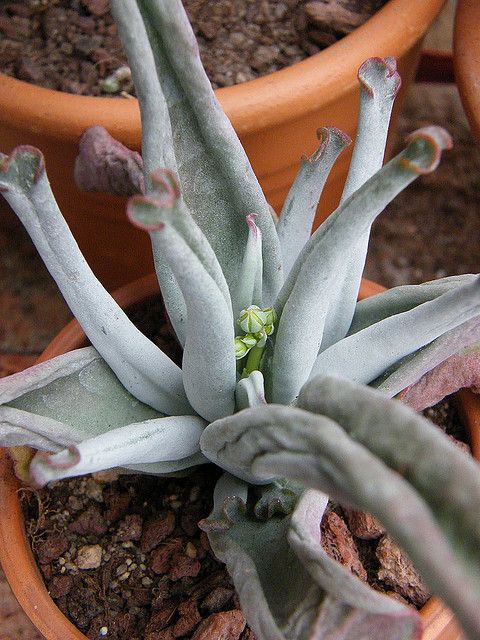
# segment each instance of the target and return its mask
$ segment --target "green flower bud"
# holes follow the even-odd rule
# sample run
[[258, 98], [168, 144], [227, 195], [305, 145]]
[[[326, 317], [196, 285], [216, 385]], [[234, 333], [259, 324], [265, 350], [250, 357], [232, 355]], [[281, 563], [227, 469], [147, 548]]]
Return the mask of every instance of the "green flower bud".
[[241, 338], [237, 337], [236, 336], [234, 343], [235, 356], [237, 360], [241, 359], [242, 358], [249, 352], [250, 348], [245, 344]]
[[239, 320], [239, 324], [242, 330], [248, 333], [256, 333], [262, 330], [266, 322], [266, 315], [257, 305], [252, 305], [240, 311]]
[[274, 331], [274, 325], [272, 324], [269, 324], [264, 326], [264, 331], [267, 336], [273, 335], [272, 334]]
[[252, 334], [245, 334], [247, 335], [241, 337], [241, 339], [248, 348], [251, 348], [257, 345], [258, 339], [256, 335]]
[[[265, 325], [274, 325], [277, 319], [277, 315], [275, 311], [272, 307], [267, 307], [262, 310], [265, 315]], [[273, 331], [273, 327], [272, 329], [270, 333], [274, 332]]]
[[261, 348], [265, 346], [267, 337], [267, 335], [265, 331], [261, 331], [255, 334], [256, 342], [256, 346]]

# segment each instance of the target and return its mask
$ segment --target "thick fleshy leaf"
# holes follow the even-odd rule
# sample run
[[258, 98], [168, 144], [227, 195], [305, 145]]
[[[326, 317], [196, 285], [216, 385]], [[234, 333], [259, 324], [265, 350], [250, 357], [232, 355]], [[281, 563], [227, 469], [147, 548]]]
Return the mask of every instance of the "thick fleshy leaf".
[[267, 379], [267, 390], [271, 401], [287, 404], [294, 400], [303, 383], [307, 380], [322, 343], [324, 327], [331, 309], [330, 304], [336, 294], [336, 274], [343, 269], [344, 259], [359, 236], [366, 232], [377, 215], [389, 201], [420, 174], [432, 171], [438, 164], [441, 151], [451, 141], [445, 132], [436, 126], [416, 131], [410, 138], [406, 149], [379, 171], [359, 189], [324, 222], [305, 245], [275, 303], [279, 323], [274, 337], [275, 341], [272, 360], [268, 371], [264, 371]]
[[186, 337], [183, 353], [182, 368], [184, 387], [190, 403], [201, 416], [210, 421], [233, 412], [235, 402], [234, 398], [236, 382], [236, 363], [234, 351], [234, 332], [232, 316], [221, 291], [195, 254], [184, 240], [170, 224], [164, 224], [162, 228], [155, 232], [158, 236], [157, 243], [162, 247], [165, 257], [182, 292], [186, 306]]
[[206, 424], [199, 416], [174, 416], [153, 419], [112, 429], [91, 439], [84, 440], [77, 445], [52, 454], [41, 452], [36, 454], [30, 465], [30, 475], [36, 486], [42, 486], [53, 480], [81, 475], [111, 468], [127, 466], [131, 464], [142, 464], [168, 462], [170, 469], [172, 461], [180, 460], [191, 457], [199, 451], [199, 438]]
[[[463, 453], [429, 422], [398, 401], [391, 401], [378, 391], [334, 378], [323, 379], [317, 378], [303, 388], [298, 405], [337, 421], [348, 435], [383, 461], [396, 473], [402, 474], [433, 515], [455, 555], [455, 560], [444, 561], [437, 574], [432, 563], [441, 560], [442, 553], [425, 528], [413, 526], [412, 520], [407, 517], [405, 521], [388, 522], [385, 514], [375, 513], [375, 501], [372, 496], [371, 505], [359, 505], [377, 516], [406, 550], [427, 582], [454, 611], [472, 640], [480, 636], [480, 613], [478, 607], [480, 595], [480, 470], [478, 463]], [[408, 492], [399, 494], [398, 503], [407, 501]], [[435, 558], [431, 557], [431, 549], [435, 549]], [[415, 534], [422, 530], [421, 539]], [[444, 566], [450, 567], [446, 574]]]
[[235, 394], [236, 402], [236, 409], [239, 410], [259, 404], [265, 404], [264, 379], [262, 373], [255, 369], [248, 377], [242, 378], [238, 381]]
[[[230, 287], [235, 284], [243, 256], [243, 249], [247, 236], [243, 221], [246, 214], [253, 211], [258, 214], [257, 223], [262, 232], [264, 240], [264, 303], [271, 304], [281, 284], [281, 261], [278, 240], [268, 206], [245, 153], [230, 123], [219, 105], [200, 61], [197, 44], [180, 0], [172, 0], [167, 3], [154, 0], [136, 3], [132, 0], [113, 0], [112, 8], [130, 64], [141, 107], [143, 127], [143, 156], [148, 173], [161, 165], [178, 172], [187, 206], [209, 240], [219, 260]], [[163, 151], [166, 146], [168, 154]]]
[[302, 158], [300, 168], [284, 203], [277, 226], [277, 231], [279, 238], [283, 261], [284, 277], [288, 275], [295, 261], [311, 234], [313, 222], [318, 204], [326, 181], [332, 167], [339, 155], [350, 142], [350, 138], [334, 127], [323, 127], [316, 132], [321, 145], [310, 158]]
[[480, 501], [480, 471], [478, 465], [458, 449], [433, 425], [399, 402], [388, 399], [380, 392], [334, 378], [324, 379], [319, 378], [304, 387], [298, 401], [309, 410], [272, 404], [248, 409], [209, 425], [203, 433], [200, 444], [202, 451], [211, 459], [260, 477], [272, 474], [292, 479], [327, 493], [334, 499], [372, 513], [407, 552], [427, 583], [454, 611], [472, 640], [478, 637], [480, 630], [478, 603], [480, 584], [480, 566], [478, 559], [480, 528], [479, 510], [476, 503]]
[[[370, 58], [361, 65], [358, 72], [361, 87], [360, 96], [360, 108], [356, 139], [348, 174], [340, 202], [343, 203], [348, 198], [382, 167], [391, 113], [394, 101], [401, 84], [400, 77], [396, 69], [396, 59], [388, 58]], [[344, 336], [350, 325], [354, 313], [358, 292], [366, 258], [370, 231], [368, 227], [363, 233], [358, 235], [345, 257], [342, 272], [337, 274], [336, 289], [330, 302], [330, 309], [326, 320], [321, 349], [323, 350]]]
[[233, 297], [234, 303], [233, 313], [234, 319], [238, 319], [240, 312], [251, 305], [261, 306], [262, 302], [262, 276], [263, 272], [262, 251], [262, 235], [260, 230], [255, 223], [256, 214], [249, 214], [246, 218], [248, 229], [248, 238], [241, 268], [238, 277], [235, 293]]
[[351, 325], [347, 335], [353, 334], [390, 316], [405, 312], [423, 303], [434, 299], [452, 289], [474, 281], [477, 276], [473, 273], [463, 275], [451, 276], [415, 285], [404, 285], [392, 288], [364, 299], [357, 303]]
[[153, 343], [137, 329], [96, 278], [84, 259], [69, 229], [58, 208], [45, 173], [43, 157], [39, 151], [31, 147], [17, 147], [9, 157], [0, 155], [0, 190], [27, 230], [66, 301], [92, 343], [128, 390], [141, 401], [165, 413], [180, 415], [193, 413], [184, 391], [180, 368]]
[[[0, 380], [0, 441], [3, 447], [19, 444], [28, 444], [42, 449], [57, 450], [49, 447], [49, 443], [63, 446], [69, 446], [82, 440], [131, 423], [162, 417], [161, 413], [142, 403], [125, 389], [112, 371], [92, 346], [67, 353]], [[32, 439], [38, 437], [46, 439], [44, 443]]]
[[[363, 637], [373, 640], [412, 640], [419, 637], [419, 622], [417, 614], [394, 601], [371, 590], [323, 552], [320, 545], [320, 523], [327, 501], [325, 496], [316, 492], [309, 492], [300, 501], [295, 512], [291, 516], [291, 508], [285, 513], [258, 518], [256, 506], [251, 512], [246, 509], [246, 487], [230, 476], [223, 476], [217, 484], [214, 499], [214, 509], [210, 517], [199, 524], [207, 532], [212, 548], [216, 556], [225, 563], [235, 585], [244, 613], [258, 640], [358, 640]], [[319, 557], [334, 573], [341, 574], [341, 582], [349, 585], [348, 597], [358, 597], [361, 608], [349, 606], [345, 601], [326, 594], [316, 580], [319, 576]], [[302, 488], [291, 485], [289, 492], [294, 498], [292, 508], [302, 492]], [[276, 494], [274, 487], [266, 489], [267, 493]], [[279, 484], [277, 494], [283, 490]], [[321, 579], [329, 580], [326, 574]], [[300, 555], [301, 563], [295, 552]], [[363, 635], [358, 635], [360, 628]]]
[[76, 159], [74, 174], [77, 186], [86, 191], [96, 191], [107, 192], [122, 196], [130, 196], [137, 193], [144, 193], [143, 161], [139, 153], [129, 149], [111, 136], [104, 127], [97, 125], [88, 128], [82, 135], [79, 145], [79, 154]]
[[417, 306], [410, 310], [387, 318], [339, 341], [318, 356], [311, 372], [311, 377], [318, 375], [334, 375], [358, 382], [368, 383], [376, 379], [396, 363], [448, 332], [480, 315], [480, 276], [477, 276], [473, 281], [450, 290], [434, 299]]
[[177, 177], [173, 172], [163, 169], [158, 169], [150, 174], [153, 192], [148, 196], [136, 196], [130, 199], [127, 206], [127, 213], [132, 223], [150, 233], [154, 258], [158, 277], [168, 314], [180, 343], [185, 344], [185, 330], [186, 306], [182, 293], [173, 277], [171, 266], [166, 259], [162, 241], [162, 236], [155, 232], [165, 223], [171, 224], [181, 236], [195, 254], [222, 293], [229, 309], [231, 310], [231, 302], [229, 289], [217, 258], [205, 236], [190, 214], [181, 196]]
[[395, 98], [401, 85], [401, 80], [397, 71], [395, 58], [388, 57], [383, 59], [378, 57], [366, 60], [358, 70], [358, 78], [360, 82], [360, 107], [356, 138], [348, 174], [342, 195], [342, 201], [346, 200], [376, 172], [382, 167], [391, 113]]

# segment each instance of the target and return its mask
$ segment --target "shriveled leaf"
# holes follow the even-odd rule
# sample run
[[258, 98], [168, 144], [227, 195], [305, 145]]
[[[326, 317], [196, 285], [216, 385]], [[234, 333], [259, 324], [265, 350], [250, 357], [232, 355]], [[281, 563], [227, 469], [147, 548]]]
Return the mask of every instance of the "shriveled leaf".
[[475, 346], [467, 348], [445, 359], [438, 365], [428, 370], [419, 380], [407, 388], [400, 397], [403, 402], [417, 411], [421, 411], [426, 408], [434, 405], [447, 396], [461, 389], [468, 388], [480, 394], [480, 345], [478, 342]]
[[25, 227], [70, 308], [90, 340], [130, 393], [145, 403], [165, 413], [181, 415], [193, 412], [185, 395], [180, 368], [151, 341], [138, 330], [96, 278], [84, 259], [69, 229], [58, 208], [45, 173], [43, 157], [39, 151], [31, 147], [17, 147], [9, 157], [0, 155], [0, 190]]
[[122, 196], [130, 196], [137, 193], [144, 193], [143, 161], [139, 153], [129, 149], [111, 136], [104, 127], [97, 125], [88, 128], [82, 135], [79, 145], [79, 154], [76, 159], [74, 174], [77, 186], [86, 191], [96, 191], [107, 192]]
[[107, 469], [135, 464], [161, 463], [166, 462], [165, 472], [176, 470], [174, 461], [189, 458], [199, 452], [199, 438], [206, 424], [201, 418], [193, 416], [173, 416], [153, 419], [112, 429], [95, 437], [82, 441], [77, 445], [52, 454], [40, 452], [34, 457], [30, 465], [30, 474], [33, 481], [37, 486], [42, 486], [53, 480], [81, 475]]
[[[343, 270], [344, 261], [356, 239], [367, 231], [375, 218], [387, 203], [421, 173], [432, 171], [438, 164], [441, 151], [449, 142], [444, 131], [436, 126], [419, 130], [412, 135], [405, 150], [392, 160], [361, 187], [320, 226], [305, 246], [290, 273], [275, 303], [275, 309], [279, 318], [270, 370], [265, 372], [271, 401], [287, 404], [294, 400], [303, 383], [307, 380], [322, 343], [325, 323], [333, 322], [335, 318], [329, 318], [330, 304], [336, 297], [336, 275]], [[344, 328], [347, 333], [350, 320]]]

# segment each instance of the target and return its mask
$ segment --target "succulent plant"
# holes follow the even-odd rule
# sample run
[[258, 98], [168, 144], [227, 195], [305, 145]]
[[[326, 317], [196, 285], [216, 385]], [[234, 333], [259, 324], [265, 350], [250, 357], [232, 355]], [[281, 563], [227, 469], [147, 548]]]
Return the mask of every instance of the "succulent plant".
[[215, 489], [213, 513], [201, 523], [218, 558], [227, 564], [248, 620], [259, 640], [407, 640], [421, 637], [421, 621], [416, 611], [372, 589], [323, 552], [319, 526], [329, 498], [374, 514], [410, 556], [429, 585], [455, 611], [469, 639], [480, 638], [480, 472], [477, 463], [454, 446], [437, 428], [393, 396], [406, 389], [403, 398], [418, 410], [462, 386], [479, 386], [480, 278], [473, 275], [452, 277], [416, 286], [398, 287], [360, 302], [356, 301], [372, 222], [390, 200], [419, 175], [434, 170], [451, 139], [440, 127], [427, 127], [410, 135], [405, 150], [382, 167], [389, 117], [400, 80], [393, 59], [371, 58], [360, 67], [360, 110], [358, 134], [342, 200], [335, 212], [310, 236], [316, 206], [332, 164], [350, 141], [335, 128], [319, 129], [319, 150], [303, 161], [277, 223], [231, 126], [218, 104], [200, 62], [196, 43], [180, 1], [112, 0], [112, 7], [129, 59], [143, 118], [142, 157], [128, 150], [97, 126], [85, 133], [76, 169], [77, 179], [89, 187], [133, 194], [127, 207], [130, 220], [150, 233], [158, 279], [168, 314], [184, 355], [181, 368], [135, 327], [90, 271], [54, 200], [40, 151], [24, 145], [0, 159], [0, 189], [26, 228], [66, 300], [93, 345], [55, 358], [0, 381], [0, 442], [7, 447], [30, 445], [38, 450], [29, 466], [30, 481], [42, 486], [52, 480], [115, 467], [131, 472], [170, 474], [211, 461], [225, 470]]

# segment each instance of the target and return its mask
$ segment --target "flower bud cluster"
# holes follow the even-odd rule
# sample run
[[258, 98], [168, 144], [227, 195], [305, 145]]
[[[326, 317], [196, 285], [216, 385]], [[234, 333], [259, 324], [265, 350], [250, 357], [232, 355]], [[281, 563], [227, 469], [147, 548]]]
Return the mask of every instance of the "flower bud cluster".
[[238, 323], [240, 327], [245, 333], [245, 335], [235, 337], [235, 353], [237, 361], [242, 358], [254, 347], [264, 347], [268, 336], [272, 334], [274, 330], [274, 324], [276, 320], [276, 314], [273, 308], [269, 307], [262, 309], [256, 305], [251, 305], [240, 312]]

